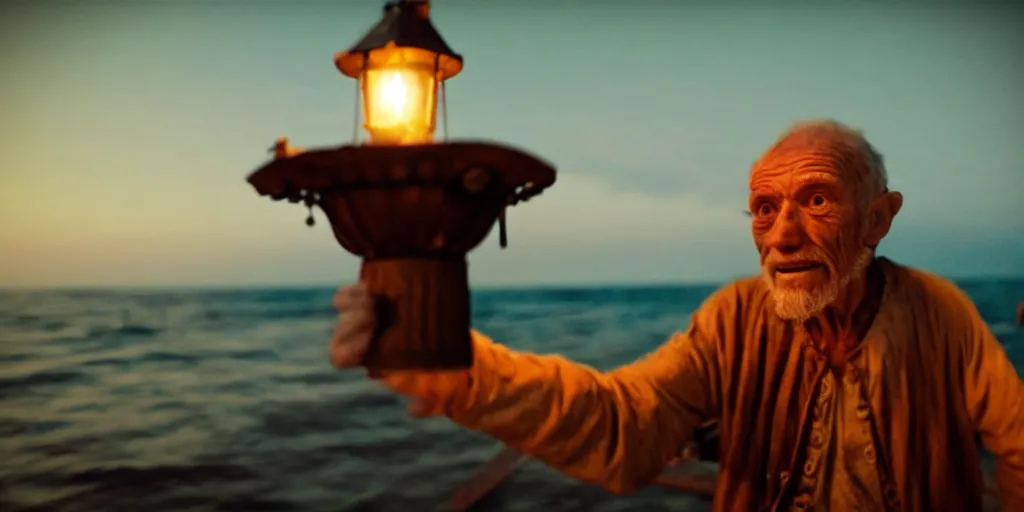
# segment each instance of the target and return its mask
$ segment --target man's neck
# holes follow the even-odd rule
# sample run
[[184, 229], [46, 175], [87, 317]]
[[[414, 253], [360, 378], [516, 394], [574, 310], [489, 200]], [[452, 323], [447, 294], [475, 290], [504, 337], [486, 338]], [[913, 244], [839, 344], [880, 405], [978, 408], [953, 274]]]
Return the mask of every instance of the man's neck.
[[884, 286], [884, 277], [879, 263], [875, 259], [863, 272], [851, 279], [841, 291], [836, 301], [806, 322], [806, 326], [820, 350], [829, 354], [835, 364], [840, 364], [845, 357], [861, 340], [865, 335], [879, 309]]
[[840, 333], [849, 331], [853, 325], [855, 313], [864, 301], [866, 294], [867, 268], [858, 275], [852, 278], [840, 292], [835, 301], [820, 312], [815, 317], [820, 326], [835, 333]]

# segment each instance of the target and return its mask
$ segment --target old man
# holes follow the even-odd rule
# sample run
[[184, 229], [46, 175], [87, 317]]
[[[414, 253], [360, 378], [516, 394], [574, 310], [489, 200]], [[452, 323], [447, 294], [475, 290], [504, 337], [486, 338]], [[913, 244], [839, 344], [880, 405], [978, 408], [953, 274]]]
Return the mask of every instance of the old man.
[[[693, 315], [690, 326], [643, 359], [605, 374], [564, 358], [514, 351], [474, 332], [475, 358], [471, 370], [439, 374], [407, 372], [378, 376], [390, 388], [412, 398], [415, 415], [446, 415], [461, 425], [485, 433], [573, 477], [623, 494], [649, 484], [693, 437], [696, 428], [708, 420], [718, 420], [721, 429], [720, 472], [714, 500], [714, 510], [858, 510], [969, 511], [982, 509], [983, 482], [976, 438], [997, 458], [996, 478], [1005, 510], [1024, 510], [1024, 384], [970, 300], [948, 280], [874, 255], [902, 205], [902, 194], [889, 190], [882, 158], [860, 133], [832, 120], [799, 124], [787, 132], [753, 165], [749, 180], [753, 239], [760, 257], [762, 276], [736, 281], [715, 292]], [[335, 366], [357, 366], [375, 325], [370, 299], [359, 285], [340, 288], [334, 303], [342, 314], [330, 349]]]

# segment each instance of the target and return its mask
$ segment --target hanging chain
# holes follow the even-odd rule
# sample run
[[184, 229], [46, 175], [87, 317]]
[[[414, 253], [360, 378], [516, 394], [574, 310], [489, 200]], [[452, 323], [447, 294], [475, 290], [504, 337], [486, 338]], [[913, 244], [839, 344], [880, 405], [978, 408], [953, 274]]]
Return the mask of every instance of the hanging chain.
[[444, 140], [448, 141], [448, 125], [447, 106], [446, 83], [442, 80], [441, 84], [442, 114], [443, 120]]
[[360, 90], [366, 74], [362, 75], [360, 80], [356, 81], [355, 96], [355, 100], [353, 120], [353, 125], [352, 144], [355, 145], [358, 143], [358, 139], [361, 108], [360, 107]]
[[359, 140], [359, 128], [362, 110], [360, 105], [361, 95], [361, 91], [366, 79], [366, 63], [369, 57], [368, 53], [364, 53], [363, 58], [363, 68], [361, 71], [359, 80], [356, 81], [355, 96], [355, 102], [352, 143], [354, 145], [358, 144]]

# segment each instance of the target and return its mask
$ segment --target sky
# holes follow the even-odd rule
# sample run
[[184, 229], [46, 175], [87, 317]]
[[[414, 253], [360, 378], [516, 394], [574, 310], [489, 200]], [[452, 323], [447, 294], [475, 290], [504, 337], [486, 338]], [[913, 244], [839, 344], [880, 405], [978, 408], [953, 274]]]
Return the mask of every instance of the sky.
[[[891, 187], [904, 193], [905, 204], [880, 252], [897, 261], [955, 277], [1024, 275], [1024, 101], [1024, 8], [998, 4], [861, 2], [844, 8], [817, 3], [670, 2], [434, 0], [431, 17], [449, 44], [466, 58], [463, 72], [448, 83], [450, 138], [489, 139], [518, 146], [556, 165], [559, 175], [553, 189], [509, 211], [509, 248], [499, 251], [496, 230], [469, 256], [471, 283], [479, 286], [638, 283], [718, 282], [758, 272], [745, 209], [749, 166], [787, 126], [801, 119], [832, 117], [862, 130], [887, 159]], [[321, 214], [312, 230], [304, 225], [304, 208], [259, 197], [244, 178], [268, 159], [267, 149], [279, 135], [302, 147], [339, 145], [352, 139], [356, 84], [333, 68], [333, 54], [350, 46], [379, 19], [383, 2], [375, 0], [14, 1], [0, 3], [0, 287], [337, 285], [357, 279], [359, 260], [338, 247]]]

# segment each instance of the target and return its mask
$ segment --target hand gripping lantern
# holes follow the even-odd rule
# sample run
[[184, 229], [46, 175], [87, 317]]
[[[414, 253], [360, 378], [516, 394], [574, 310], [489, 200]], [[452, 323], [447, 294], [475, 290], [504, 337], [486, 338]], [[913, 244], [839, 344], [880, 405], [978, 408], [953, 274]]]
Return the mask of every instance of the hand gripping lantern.
[[466, 254], [480, 243], [498, 219], [501, 247], [506, 245], [505, 208], [530, 198], [555, 183], [555, 171], [550, 165], [524, 152], [504, 145], [473, 141], [433, 143], [438, 93], [444, 98], [444, 81], [462, 71], [462, 57], [451, 50], [429, 20], [429, 1], [403, 0], [386, 4], [382, 20], [351, 49], [337, 54], [334, 62], [342, 74], [360, 81], [364, 127], [370, 138], [364, 143], [305, 151], [292, 150], [285, 139], [278, 139], [274, 158], [247, 178], [260, 195], [321, 208], [330, 223], [337, 241], [346, 251], [362, 257], [361, 280], [378, 300], [378, 331], [362, 364], [373, 370], [417, 369], [430, 371], [470, 367], [473, 357], [470, 335], [470, 296], [468, 287]]

